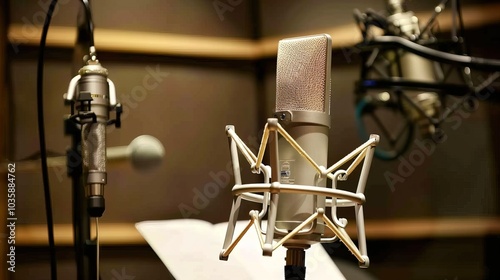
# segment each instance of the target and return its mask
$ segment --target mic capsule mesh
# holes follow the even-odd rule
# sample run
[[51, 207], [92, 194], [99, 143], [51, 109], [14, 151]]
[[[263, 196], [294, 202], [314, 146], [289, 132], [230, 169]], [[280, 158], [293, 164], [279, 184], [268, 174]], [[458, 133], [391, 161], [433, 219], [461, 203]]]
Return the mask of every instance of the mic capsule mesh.
[[106, 123], [90, 123], [88, 124], [83, 124], [82, 129], [82, 155], [83, 165], [84, 169], [89, 170], [104, 172], [106, 171], [106, 156], [105, 135]]
[[331, 52], [330, 47], [330, 37], [327, 35], [317, 35], [311, 36], [286, 39], [280, 41], [278, 46], [277, 65], [276, 112], [283, 111], [307, 111], [326, 112], [327, 109], [326, 102], [329, 102], [330, 94], [328, 84], [330, 79], [327, 77], [328, 69], [328, 52]]

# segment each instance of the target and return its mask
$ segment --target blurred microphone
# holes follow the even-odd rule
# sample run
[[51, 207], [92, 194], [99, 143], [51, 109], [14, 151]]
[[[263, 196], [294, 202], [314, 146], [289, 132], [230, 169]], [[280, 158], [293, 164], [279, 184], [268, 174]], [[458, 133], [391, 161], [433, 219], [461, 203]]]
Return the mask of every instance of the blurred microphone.
[[[404, 91], [407, 92], [410, 100], [404, 99], [402, 104], [409, 114], [410, 119], [418, 125], [421, 134], [425, 137], [429, 137], [435, 133], [435, 127], [426, 116], [434, 118], [438, 116], [440, 104], [439, 96], [434, 92]], [[389, 24], [388, 31], [394, 35], [406, 38], [407, 39], [413, 41], [417, 38], [425, 39], [420, 32], [419, 21], [413, 12], [406, 10], [404, 0], [387, 0], [387, 9], [390, 14], [387, 19]], [[399, 52], [400, 60], [400, 70], [396, 65], [391, 68], [391, 75], [414, 81], [436, 83], [433, 63], [429, 60], [409, 52]]]
[[[276, 101], [275, 116], [283, 127], [302, 148], [321, 166], [327, 166], [328, 144], [328, 133], [330, 126], [330, 87], [331, 57], [331, 39], [328, 34], [294, 38], [281, 40], [278, 47], [277, 62]], [[325, 208], [325, 197], [309, 194], [303, 194], [281, 193], [276, 219], [276, 233], [283, 236], [295, 228], [315, 212], [317, 208]], [[279, 183], [326, 187], [326, 179], [318, 179], [317, 172], [283, 137], [278, 140], [280, 179]], [[288, 273], [302, 269], [305, 275], [305, 250], [312, 244], [320, 241], [321, 236], [324, 232], [325, 224], [318, 222], [310, 233], [297, 235], [283, 244], [287, 249], [286, 265], [285, 269]]]
[[107, 182], [106, 161], [106, 126], [114, 122], [119, 127], [120, 123], [119, 118], [119, 110], [117, 110], [117, 120], [109, 121], [109, 112], [117, 107], [115, 88], [111, 80], [108, 79], [108, 72], [106, 68], [102, 67], [96, 57], [95, 48], [91, 47], [89, 56], [85, 66], [79, 70], [79, 74], [72, 79], [69, 85], [68, 92], [65, 99], [76, 103], [77, 114], [74, 114], [72, 105], [72, 117], [78, 121], [81, 125], [81, 149], [84, 179], [86, 187], [88, 212], [91, 217], [101, 217], [105, 209], [104, 188]]
[[137, 137], [127, 146], [111, 147], [106, 149], [106, 159], [109, 161], [117, 161], [125, 159], [130, 160], [133, 167], [142, 171], [150, 169], [160, 164], [163, 159], [165, 152], [164, 147], [158, 139], [149, 135], [142, 135]]

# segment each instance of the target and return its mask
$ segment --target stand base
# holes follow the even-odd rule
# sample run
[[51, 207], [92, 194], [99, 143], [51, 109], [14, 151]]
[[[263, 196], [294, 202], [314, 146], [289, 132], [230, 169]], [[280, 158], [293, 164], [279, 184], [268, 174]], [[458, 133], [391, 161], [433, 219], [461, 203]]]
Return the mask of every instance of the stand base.
[[285, 280], [305, 280], [306, 271], [306, 267], [304, 266], [286, 265], [284, 268], [284, 270]]

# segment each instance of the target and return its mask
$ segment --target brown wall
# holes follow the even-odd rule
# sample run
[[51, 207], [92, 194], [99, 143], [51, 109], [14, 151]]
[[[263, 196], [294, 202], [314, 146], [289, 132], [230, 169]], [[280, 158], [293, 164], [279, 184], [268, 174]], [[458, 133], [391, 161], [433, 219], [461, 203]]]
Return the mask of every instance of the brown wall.
[[[111, 222], [131, 222], [150, 219], [183, 218], [178, 206], [182, 203], [193, 206], [194, 189], [202, 190], [206, 184], [214, 181], [210, 174], [227, 173], [226, 168], [229, 158], [224, 128], [226, 124], [234, 123], [242, 137], [257, 135], [256, 96], [253, 67], [247, 63], [232, 63], [222, 66], [212, 62], [192, 64], [162, 58], [135, 60], [106, 59], [106, 55], [101, 55], [100, 60], [108, 70], [117, 88], [118, 97], [124, 105], [123, 124], [122, 129], [108, 129], [108, 143], [109, 147], [126, 145], [139, 135], [148, 134], [158, 138], [165, 145], [166, 154], [163, 164], [154, 170], [142, 173], [132, 169], [129, 164], [110, 164], [106, 191], [107, 208], [104, 220]], [[14, 127], [14, 136], [18, 139], [14, 154], [14, 160], [21, 160], [38, 152], [35, 107], [35, 100], [29, 97], [33, 94], [33, 82], [22, 73], [35, 72], [34, 61], [27, 59], [14, 60], [12, 67], [15, 87], [14, 103], [23, 104], [14, 114], [14, 122], [23, 124]], [[62, 116], [69, 113], [69, 108], [63, 106], [62, 93], [66, 91], [67, 83], [71, 78], [70, 71], [71, 65], [61, 60], [49, 59], [46, 64], [46, 86], [45, 90], [47, 135], [47, 148], [52, 154], [62, 155], [70, 144], [70, 137], [63, 135]], [[19, 179], [19, 183], [28, 186], [18, 191], [23, 198], [19, 213], [25, 223], [44, 223], [44, 213], [35, 210], [42, 208], [42, 190], [39, 186], [41, 175], [33, 171], [30, 175]], [[70, 209], [70, 180], [65, 174], [65, 167], [51, 169], [51, 179], [55, 209]], [[207, 219], [215, 222], [224, 220], [220, 213], [228, 211], [229, 203], [212, 203], [191, 218]], [[137, 94], [148, 71], [160, 71], [166, 77], [159, 77], [158, 84], [143, 96]], [[69, 211], [55, 211], [55, 223], [71, 223], [71, 216]], [[230, 200], [230, 193], [225, 189], [220, 191], [216, 199]]]
[[[385, 3], [388, 1], [380, 0], [374, 1], [368, 0], [333, 1], [327, 0], [299, 0], [291, 1], [281, 0], [271, 1], [261, 0], [259, 3], [261, 34], [264, 36], [277, 36], [287, 34], [300, 33], [342, 25], [351, 24], [354, 22], [353, 15], [353, 10], [357, 9], [363, 12], [368, 8], [381, 12], [385, 12]], [[407, 0], [406, 2], [409, 9], [416, 12], [423, 11], [428, 12], [432, 11], [439, 1], [425, 0], [427, 1], [417, 1]], [[459, 2], [465, 5], [497, 2], [499, 1], [481, 0], [463, 0]], [[451, 1], [445, 9], [450, 9]]]
[[[274, 105], [275, 77], [275, 58], [259, 62], [236, 61], [99, 53], [99, 58], [117, 87], [118, 97], [126, 107], [122, 128], [108, 133], [108, 146], [126, 145], [138, 135], [147, 134], [157, 137], [165, 146], [166, 156], [162, 165], [154, 170], [142, 173], [125, 164], [110, 164], [106, 189], [107, 208], [102, 221], [135, 223], [139, 221], [184, 218], [178, 207], [182, 204], [192, 206], [196, 190], [202, 190], [209, 183], [226, 176], [229, 154], [224, 128], [225, 124], [234, 124], [240, 137], [245, 140], [258, 137], [265, 118], [271, 116]], [[367, 188], [366, 217], [372, 219], [468, 216], [498, 216], [498, 179], [495, 174], [498, 165], [492, 151], [498, 132], [491, 117], [499, 108], [480, 103], [477, 111], [465, 118], [455, 130], [449, 122], [445, 127], [448, 138], [393, 191], [389, 187], [384, 175], [387, 171], [397, 173], [401, 161], [386, 162], [375, 159]], [[353, 8], [369, 8], [382, 9], [383, 5], [360, 1], [259, 1], [257, 15], [251, 1], [243, 1], [220, 18], [210, 1], [92, 1], [96, 28], [106, 28], [210, 36], [251, 38], [258, 34], [263, 36], [280, 35], [351, 23]], [[38, 152], [35, 86], [37, 49], [22, 46], [17, 52], [13, 47], [8, 49], [11, 61], [13, 112], [9, 115], [15, 144], [8, 147], [11, 160], [20, 161]], [[329, 163], [336, 161], [361, 143], [355, 127], [353, 89], [359, 70], [359, 58], [345, 49], [334, 52], [332, 71], [332, 129], [330, 133]], [[63, 117], [70, 109], [63, 106], [62, 97], [73, 74], [71, 50], [49, 49], [45, 69], [45, 117], [48, 150], [55, 155], [63, 155], [71, 140], [63, 134]], [[138, 278], [164, 279], [169, 275], [150, 248], [138, 247], [103, 248], [103, 279], [111, 279], [111, 270], [124, 267]], [[41, 175], [38, 169], [21, 174], [18, 180], [18, 216], [23, 224], [45, 224]], [[50, 176], [55, 223], [71, 223], [71, 186], [63, 168], [50, 169]], [[20, 251], [20, 271], [15, 279], [26, 279], [35, 275], [48, 275], [47, 250], [27, 247]], [[223, 183], [217, 196], [190, 218], [219, 222], [227, 220], [231, 197], [228, 186]], [[24, 24], [28, 31], [34, 23], [41, 22], [39, 16], [43, 10], [35, 1], [10, 1], [10, 17], [12, 23]], [[426, 271], [428, 277], [442, 276], [444, 271], [434, 272], [423, 259], [442, 249], [442, 243], [420, 243], [414, 245], [425, 251], [403, 269], [400, 275], [409, 279], [426, 273], [412, 274], [411, 269]], [[75, 26], [78, 1], [61, 1], [60, 11], [54, 18], [54, 25]], [[397, 259], [400, 243], [384, 251], [376, 243], [373, 251], [381, 264], [386, 256], [389, 260], [384, 265], [396, 269], [401, 264]], [[61, 279], [71, 279], [74, 274], [71, 248], [59, 248]], [[166, 74], [144, 96], [134, 95], [143, 85], [143, 79], [153, 68]], [[433, 1], [409, 1], [421, 10], [434, 6]], [[477, 45], [499, 44], [486, 38], [474, 40]], [[471, 271], [481, 271], [482, 260], [476, 260]], [[457, 252], [459, 244], [450, 241], [451, 252]], [[489, 47], [490, 52], [477, 54], [486, 57], [497, 49]], [[472, 255], [483, 255], [483, 248], [478, 248]], [[409, 245], [404, 253], [411, 254], [415, 248]], [[408, 158], [415, 146], [402, 157]], [[466, 255], [473, 249], [467, 246]]]
[[[92, 6], [94, 23], [96, 28], [125, 30], [173, 33], [192, 35], [229, 37], [252, 37], [253, 27], [250, 9], [251, 1], [232, 1], [236, 4], [232, 10], [223, 11], [214, 9], [213, 1], [200, 0], [188, 1], [177, 0], [167, 1], [158, 0], [128, 1], [111, 0], [113, 1], [90, 1]], [[26, 31], [30, 31], [33, 25], [43, 25], [43, 12], [51, 1], [37, 1], [21, 0], [19, 1], [11, 1], [11, 18], [13, 23], [27, 24]], [[63, 26], [75, 26], [77, 14], [82, 1], [60, 0], [58, 12], [54, 14], [53, 21], [54, 25]]]
[[[2, 166], [0, 171], [1, 177], [6, 178], [6, 170], [7, 166], [3, 164], [4, 161], [7, 157], [7, 148], [9, 128], [9, 101], [6, 80], [7, 60], [6, 56], [7, 34], [7, 26], [8, 6], [5, 2], [1, 2], [0, 5], [0, 83], [0, 134], [2, 135], [0, 138], [0, 161], [2, 161]], [[4, 280], [7, 276], [7, 262], [6, 249], [8, 248], [7, 239], [9, 232], [5, 227], [0, 233], [2, 235], [0, 238], [0, 250], [1, 254], [0, 259], [0, 278]], [[0, 204], [0, 219], [5, 221], [7, 217], [7, 191], [7, 181], [4, 179], [0, 183], [0, 187], [1, 191], [0, 196], [1, 203]]]
[[[120, 55], [100, 52], [99, 59], [109, 71], [109, 78], [115, 82], [119, 101], [123, 103], [125, 111], [122, 121], [122, 128], [108, 132], [108, 146], [125, 146], [138, 135], [147, 134], [157, 137], [165, 147], [165, 158], [161, 166], [148, 172], [135, 171], [128, 163], [109, 164], [106, 191], [106, 211], [101, 221], [105, 223], [121, 222], [132, 223], [147, 220], [160, 220], [187, 217], [179, 210], [182, 205], [193, 207], [197, 211], [188, 217], [221, 222], [228, 219], [231, 199], [227, 168], [229, 157], [227, 138], [224, 129], [227, 124], [234, 124], [241, 138], [256, 137], [259, 130], [257, 103], [260, 98], [255, 83], [256, 68], [252, 62], [131, 55]], [[107, 28], [221, 37], [253, 37], [253, 29], [249, 11], [250, 2], [244, 1], [232, 11], [224, 12], [222, 21], [210, 1], [135, 1], [92, 1], [96, 28]], [[38, 153], [38, 144], [35, 89], [37, 49], [20, 46], [19, 49], [9, 48], [13, 88], [12, 97], [15, 108], [10, 116], [13, 126], [15, 145], [9, 146], [11, 160], [20, 161]], [[62, 94], [67, 91], [68, 84], [73, 75], [72, 54], [69, 50], [49, 49], [46, 56], [44, 92], [47, 147], [50, 155], [64, 155], [72, 140], [63, 134], [63, 116], [70, 112], [63, 104]], [[125, 267], [130, 275], [150, 279], [165, 279], [170, 274], [148, 246], [102, 248], [102, 274], [105, 279], [113, 279], [112, 271]], [[22, 173], [18, 180], [18, 210], [19, 224], [46, 224], [40, 169]], [[49, 169], [55, 223], [71, 223], [71, 184], [64, 167]], [[43, 248], [20, 247], [18, 258], [19, 269], [14, 279], [27, 279], [36, 275], [49, 275], [48, 251]], [[10, 17], [12, 23], [22, 24], [27, 30], [40, 21], [37, 17], [43, 9], [33, 1], [11, 1]], [[54, 25], [75, 26], [78, 1], [61, 1], [60, 10], [54, 18]], [[71, 248], [61, 247], [58, 252], [60, 279], [74, 279], [75, 273]], [[193, 202], [197, 190], [204, 191], [204, 187], [212, 182], [219, 185], [218, 194], [206, 204], [196, 208]], [[144, 87], [144, 77], [155, 71], [161, 72], [156, 86], [148, 87], [144, 96], [139, 94]], [[225, 181], [219, 183], [218, 177]]]

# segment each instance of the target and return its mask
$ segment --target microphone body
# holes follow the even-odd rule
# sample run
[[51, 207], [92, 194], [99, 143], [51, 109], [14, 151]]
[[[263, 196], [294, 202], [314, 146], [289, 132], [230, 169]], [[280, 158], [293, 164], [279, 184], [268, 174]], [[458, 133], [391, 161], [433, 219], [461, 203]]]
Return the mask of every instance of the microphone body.
[[92, 72], [84, 72], [78, 84], [77, 90], [79, 93], [86, 92], [90, 93], [92, 100], [90, 103], [90, 110], [96, 114], [96, 122], [91, 122], [83, 123], [81, 128], [82, 146], [83, 173], [86, 180], [88, 208], [90, 216], [96, 217], [101, 217], [105, 207], [104, 192], [104, 187], [107, 183], [106, 160], [106, 128], [109, 117], [109, 89], [107, 81], [107, 70], [99, 66], [94, 67], [90, 70], [84, 66], [85, 71], [89, 70]]
[[[420, 132], [423, 136], [430, 136], [435, 132], [435, 128], [428, 118], [432, 118], [437, 116], [439, 111], [440, 103], [438, 94], [434, 92], [407, 91], [409, 98], [402, 102], [403, 106], [408, 113], [410, 118], [418, 125]], [[427, 59], [412, 53], [406, 51], [398, 52], [399, 58], [399, 67], [392, 67], [390, 72], [391, 76], [401, 77], [405, 79], [422, 82], [429, 82], [433, 83], [437, 82], [433, 62]], [[388, 10], [391, 15], [388, 17], [389, 27], [388, 32], [398, 36], [406, 38], [412, 41], [421, 36], [418, 18], [410, 11], [406, 11], [404, 0], [388, 0], [387, 4]]]
[[[321, 166], [327, 166], [328, 144], [328, 134], [330, 126], [330, 102], [331, 38], [327, 34], [321, 35], [286, 39], [279, 42], [277, 62], [277, 82], [275, 116], [283, 127], [302, 148]], [[324, 208], [326, 197], [317, 195], [284, 193], [280, 195], [276, 219], [276, 233], [282, 236], [295, 228], [315, 212], [317, 208]], [[326, 187], [326, 178], [320, 178], [317, 172], [304, 157], [299, 154], [284, 138], [280, 138], [278, 142], [280, 176], [279, 180], [281, 184], [301, 185]], [[309, 245], [320, 241], [321, 236], [324, 232], [325, 226], [322, 222], [315, 222], [307, 233], [299, 234], [284, 244], [288, 249], [298, 249], [303, 252]], [[290, 255], [287, 260], [298, 259]]]
[[[101, 66], [95, 55], [95, 49], [91, 48], [90, 57], [86, 64], [79, 70], [79, 74], [71, 80], [65, 99], [72, 103], [72, 117], [81, 127], [81, 150], [84, 181], [86, 191], [88, 212], [91, 217], [101, 217], [105, 209], [104, 188], [107, 182], [106, 161], [106, 126], [110, 123], [109, 116], [110, 110], [117, 109], [117, 119], [113, 121], [119, 128], [120, 120], [121, 106], [116, 104], [116, 96], [114, 84], [107, 78], [108, 74], [107, 69]], [[76, 108], [77, 113], [73, 112]]]
[[[367, 255], [364, 226], [363, 204], [365, 200], [364, 191], [375, 147], [379, 140], [378, 135], [372, 135], [369, 140], [338, 161], [333, 165], [327, 168], [328, 138], [330, 122], [331, 37], [326, 34], [285, 39], [279, 42], [277, 61], [276, 103], [274, 118], [268, 119], [257, 155], [239, 138], [231, 125], [226, 126], [226, 133], [228, 137], [235, 184], [232, 190], [234, 197], [223, 247], [219, 255], [220, 260], [228, 260], [229, 255], [252, 225], [257, 230], [263, 255], [272, 257], [272, 252], [282, 245], [286, 248], [285, 278], [292, 280], [305, 279], [305, 250], [315, 243], [342, 241], [358, 260], [361, 267], [368, 267], [369, 259]], [[345, 231], [347, 220], [338, 218], [336, 211], [337, 207], [354, 207], [358, 232], [359, 249]], [[234, 240], [233, 236], [242, 200], [262, 203], [261, 211], [253, 210], [249, 212], [250, 220], [248, 224]], [[243, 184], [240, 173], [239, 152], [247, 159], [253, 173], [263, 173], [263, 183]], [[337, 189], [337, 181], [344, 181], [363, 162], [356, 193]], [[270, 165], [266, 165], [261, 162], [267, 149], [270, 155]], [[261, 225], [262, 219], [267, 215], [267, 223], [265, 231]], [[326, 208], [330, 208], [331, 218], [326, 215]], [[352, 161], [347, 169], [340, 169], [350, 161]], [[327, 187], [327, 179], [331, 179], [332, 185]], [[327, 232], [327, 227], [333, 234]]]

